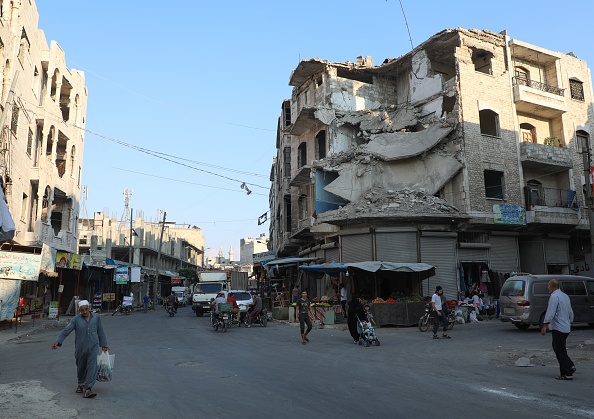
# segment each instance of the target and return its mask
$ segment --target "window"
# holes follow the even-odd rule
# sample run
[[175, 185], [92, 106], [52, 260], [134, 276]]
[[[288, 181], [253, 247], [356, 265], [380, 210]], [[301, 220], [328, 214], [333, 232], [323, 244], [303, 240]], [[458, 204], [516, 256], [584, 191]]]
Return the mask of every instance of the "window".
[[482, 73], [492, 75], [492, 59], [493, 55], [487, 51], [481, 50], [475, 50], [472, 55], [472, 59], [476, 72], [480, 72]]
[[323, 130], [316, 135], [316, 159], [322, 159], [326, 157], [326, 132], [327, 131]]
[[298, 150], [298, 168], [300, 168], [306, 165], [307, 161], [307, 146], [305, 142], [303, 142], [299, 145]]
[[22, 201], [21, 214], [20, 218], [21, 220], [25, 220], [27, 212], [28, 202], [28, 198], [27, 194], [23, 193], [22, 196]]
[[588, 153], [589, 149], [589, 134], [586, 132], [582, 130], [578, 130], [577, 132], [576, 130], [576, 145], [578, 153]]
[[521, 141], [526, 142], [538, 143], [537, 142], [536, 128], [533, 125], [526, 123], [521, 123], [520, 126], [521, 137]]
[[519, 67], [515, 67], [514, 71], [516, 79], [516, 84], [527, 85], [529, 85], [530, 79], [530, 74], [528, 70], [526, 68], [517, 66]]
[[29, 127], [28, 131], [27, 150], [28, 157], [29, 155], [30, 157], [32, 153], [33, 141], [33, 132]]
[[572, 281], [570, 282], [560, 281], [560, 287], [562, 291], [568, 295], [586, 295], [586, 289], [583, 282], [579, 281]]
[[542, 282], [544, 283], [534, 283], [533, 286], [533, 295], [544, 295], [548, 296], [550, 294], [548, 288], [548, 286], [546, 282]]
[[488, 135], [496, 137], [500, 137], [499, 124], [499, 119], [498, 114], [493, 111], [489, 109], [479, 111], [480, 126], [480, 130], [482, 135]]
[[284, 157], [283, 155], [284, 161], [284, 177], [290, 177], [291, 175], [291, 148], [289, 147], [284, 147]]
[[284, 122], [284, 126], [287, 127], [291, 125], [291, 106], [290, 101], [287, 100], [283, 102], [282, 111], [283, 109]]
[[485, 170], [484, 174], [485, 194], [486, 198], [500, 199], [504, 199], [504, 187], [503, 183], [504, 173], [499, 171], [489, 170]]
[[525, 282], [520, 280], [516, 280], [508, 279], [503, 285], [501, 292], [501, 296], [511, 297], [516, 296], [524, 296], [524, 292]]
[[578, 80], [574, 79], [569, 79], [570, 86], [571, 98], [576, 100], [583, 101], [584, 101], [584, 96], [583, 83]]
[[19, 107], [15, 104], [13, 104], [12, 108], [12, 112], [10, 130], [16, 137], [18, 128], [19, 112]]

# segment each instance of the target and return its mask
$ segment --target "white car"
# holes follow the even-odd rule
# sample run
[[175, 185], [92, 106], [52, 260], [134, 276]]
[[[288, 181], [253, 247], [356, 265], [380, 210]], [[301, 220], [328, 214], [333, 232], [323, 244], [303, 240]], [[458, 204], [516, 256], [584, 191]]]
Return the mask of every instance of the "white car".
[[241, 313], [245, 313], [253, 302], [252, 296], [248, 291], [244, 290], [231, 290], [226, 294], [233, 293], [239, 307]]

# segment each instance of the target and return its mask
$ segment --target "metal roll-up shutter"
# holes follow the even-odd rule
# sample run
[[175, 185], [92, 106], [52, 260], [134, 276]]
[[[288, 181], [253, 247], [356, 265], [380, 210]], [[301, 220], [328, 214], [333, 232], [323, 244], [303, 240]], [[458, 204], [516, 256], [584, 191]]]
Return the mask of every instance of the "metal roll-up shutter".
[[488, 262], [488, 249], [466, 248], [459, 248], [458, 251], [458, 260], [461, 262]]
[[339, 257], [340, 257], [339, 248], [337, 247], [335, 248], [330, 248], [325, 250], [325, 261], [328, 262], [340, 262]]
[[417, 254], [417, 232], [390, 232], [388, 233], [376, 233], [376, 260], [381, 261], [416, 263], [418, 261]]
[[569, 264], [569, 258], [567, 240], [561, 239], [554, 239], [547, 238], [545, 241], [545, 260], [547, 264]]
[[427, 237], [421, 236], [420, 244], [421, 258], [421, 263], [426, 263], [435, 267], [435, 275], [423, 281], [423, 293], [426, 295], [433, 295], [436, 286], [439, 285], [444, 289], [444, 293], [447, 299], [457, 299], [458, 287], [458, 277], [456, 267], [456, 237]]
[[503, 236], [492, 236], [488, 239], [491, 246], [489, 253], [489, 266], [491, 270], [499, 272], [519, 272], [518, 255], [518, 250], [517, 237]]
[[366, 261], [373, 261], [372, 248], [372, 235], [368, 233], [366, 234], [357, 234], [341, 236], [342, 254], [342, 262], [348, 263]]

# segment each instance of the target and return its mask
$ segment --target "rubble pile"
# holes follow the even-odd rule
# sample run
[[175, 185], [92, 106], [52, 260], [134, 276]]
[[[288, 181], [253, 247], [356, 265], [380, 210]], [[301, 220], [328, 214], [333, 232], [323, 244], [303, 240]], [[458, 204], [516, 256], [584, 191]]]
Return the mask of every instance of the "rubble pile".
[[[405, 216], [409, 217], [413, 214], [417, 216], [432, 215], [462, 215], [459, 210], [442, 199], [426, 193], [423, 189], [404, 189], [399, 191], [385, 190], [375, 188], [364, 195], [360, 199], [334, 211], [334, 216], [350, 218], [356, 218], [360, 216]], [[326, 214], [320, 214], [321, 219]]]

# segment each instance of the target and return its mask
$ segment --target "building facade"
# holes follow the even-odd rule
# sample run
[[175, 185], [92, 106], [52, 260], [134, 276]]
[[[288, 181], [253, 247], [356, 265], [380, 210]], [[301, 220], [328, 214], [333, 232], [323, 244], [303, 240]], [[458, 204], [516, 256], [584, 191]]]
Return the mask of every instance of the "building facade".
[[240, 265], [252, 265], [254, 261], [253, 260], [253, 255], [256, 253], [266, 252], [268, 249], [268, 242], [269, 240], [265, 233], [261, 233], [259, 237], [255, 238], [249, 237], [240, 239]]
[[276, 139], [277, 154], [271, 169], [270, 212], [270, 246], [280, 256], [299, 255], [329, 261], [356, 262], [368, 260], [427, 263], [436, 267], [436, 275], [423, 282], [422, 294], [433, 293], [429, 286], [442, 285], [449, 299], [472, 286], [494, 295], [507, 274], [514, 272], [591, 274], [589, 173], [593, 124], [591, 75], [586, 63], [572, 54], [560, 53], [510, 38], [508, 34], [459, 28], [438, 33], [407, 54], [375, 66], [370, 57], [359, 57], [356, 62], [332, 63], [319, 59], [302, 60], [292, 73], [289, 83], [293, 88], [291, 99], [282, 103]]

